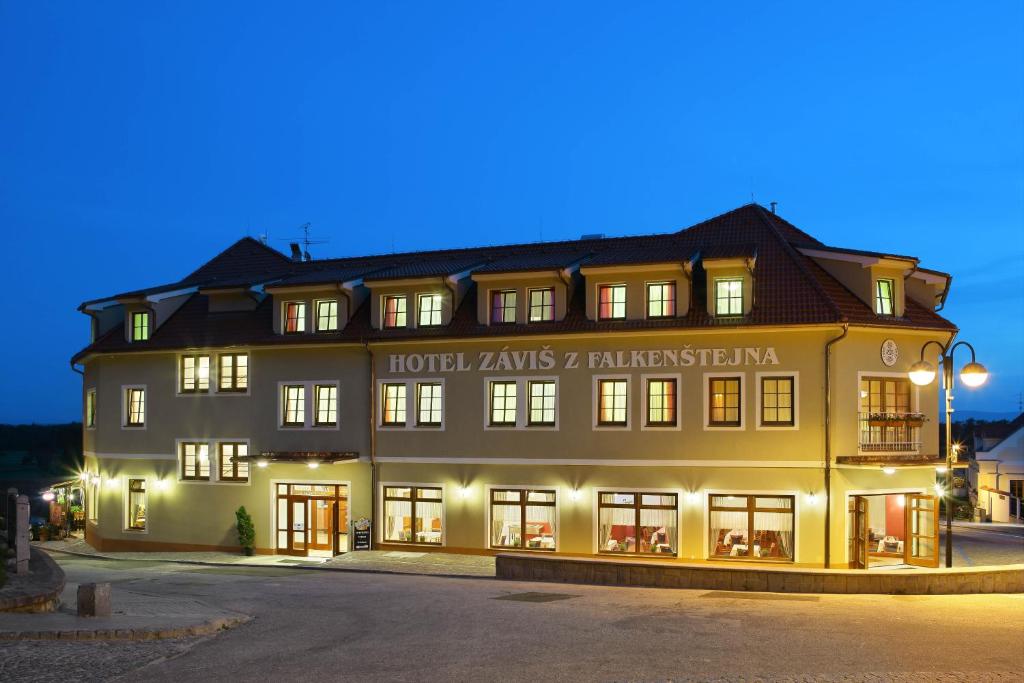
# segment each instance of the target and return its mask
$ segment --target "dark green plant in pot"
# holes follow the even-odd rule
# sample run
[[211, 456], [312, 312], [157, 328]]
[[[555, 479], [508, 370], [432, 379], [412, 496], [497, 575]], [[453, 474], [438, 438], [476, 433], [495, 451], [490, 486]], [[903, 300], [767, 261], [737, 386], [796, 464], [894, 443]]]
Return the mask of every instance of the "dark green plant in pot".
[[254, 555], [255, 530], [252, 518], [246, 510], [244, 506], [240, 506], [236, 512], [236, 523], [239, 542], [245, 555], [249, 556]]

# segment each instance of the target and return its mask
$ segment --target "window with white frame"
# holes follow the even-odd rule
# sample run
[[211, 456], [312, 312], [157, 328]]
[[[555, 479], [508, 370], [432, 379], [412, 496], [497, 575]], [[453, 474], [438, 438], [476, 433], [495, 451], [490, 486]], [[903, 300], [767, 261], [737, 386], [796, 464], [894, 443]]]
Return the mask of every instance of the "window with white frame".
[[743, 303], [743, 278], [716, 278], [714, 282], [715, 302], [715, 316], [733, 316], [742, 315], [744, 310]]
[[626, 284], [609, 284], [607, 285], [600, 285], [598, 289], [598, 320], [622, 320], [626, 318]]
[[402, 383], [384, 383], [382, 387], [381, 397], [382, 401], [381, 410], [381, 421], [384, 426], [404, 426], [406, 422], [406, 385]]
[[443, 536], [443, 501], [442, 488], [435, 486], [384, 485], [383, 490], [383, 506], [384, 518], [383, 541], [390, 542], [441, 545]]
[[598, 395], [598, 426], [626, 426], [628, 422], [627, 407], [628, 381], [624, 379], [599, 379], [597, 383]]
[[284, 330], [286, 334], [302, 333], [306, 331], [306, 303], [302, 301], [288, 302], [284, 303], [285, 315], [285, 319]]
[[210, 477], [210, 467], [209, 444], [202, 442], [180, 442], [181, 479], [192, 481], [208, 481]]
[[876, 313], [879, 315], [885, 315], [889, 316], [894, 315], [894, 280], [890, 279], [878, 279], [876, 282]]
[[240, 482], [247, 482], [249, 477], [249, 460], [239, 459], [248, 456], [248, 444], [243, 442], [223, 442], [219, 444], [220, 456], [220, 474], [219, 479], [223, 481]]
[[708, 426], [740, 427], [741, 423], [742, 397], [741, 393], [742, 383], [740, 377], [708, 377]]
[[219, 379], [217, 388], [218, 392], [244, 392], [248, 390], [248, 353], [226, 353], [219, 356]]
[[442, 422], [443, 388], [441, 383], [429, 382], [431, 383], [417, 383], [416, 388], [417, 426], [440, 426]]
[[204, 393], [209, 391], [210, 369], [210, 355], [189, 354], [181, 356], [179, 366], [179, 393]]
[[527, 383], [529, 403], [527, 420], [527, 424], [531, 426], [552, 426], [556, 424], [556, 383], [552, 380], [532, 380]]
[[495, 488], [490, 490], [490, 517], [491, 525], [490, 546], [496, 548], [517, 548], [556, 551], [556, 490], [549, 489]]
[[140, 427], [145, 426], [146, 412], [145, 387], [129, 387], [125, 389], [125, 426], [132, 427]]
[[338, 331], [338, 300], [320, 300], [316, 302], [316, 331], [321, 332]]
[[305, 385], [283, 385], [282, 390], [282, 425], [291, 427], [305, 425]]
[[389, 295], [384, 297], [383, 304], [383, 321], [382, 326], [387, 329], [398, 328], [403, 328], [407, 326], [407, 297], [404, 295]]
[[794, 394], [795, 382], [793, 376], [761, 376], [760, 381], [760, 403], [761, 409], [760, 420], [761, 426], [772, 427], [791, 426], [795, 425], [794, 416]]
[[529, 322], [542, 322], [554, 320], [554, 288], [529, 289]]
[[491, 426], [515, 426], [517, 421], [517, 385], [515, 381], [491, 381], [489, 387], [489, 422]]
[[133, 531], [145, 531], [147, 527], [146, 479], [141, 478], [129, 478], [127, 482], [127, 510], [126, 529]]
[[653, 282], [647, 284], [647, 312], [648, 318], [664, 318], [676, 316], [676, 287], [675, 282]]
[[135, 342], [148, 340], [151, 333], [151, 315], [149, 311], [137, 311], [131, 313], [131, 341]]
[[315, 405], [314, 425], [319, 426], [337, 426], [337, 393], [338, 389], [337, 385], [313, 385]]
[[442, 322], [442, 294], [421, 294], [418, 298], [418, 310], [417, 325], [421, 327], [441, 326]]
[[517, 295], [515, 290], [496, 290], [491, 292], [491, 324], [510, 324], [516, 322]]
[[89, 429], [95, 428], [96, 424], [96, 389], [90, 389], [86, 391], [85, 410], [85, 426]]
[[678, 495], [673, 493], [635, 491], [608, 491], [598, 493], [598, 551], [604, 553], [675, 554], [678, 540]]
[[677, 425], [677, 380], [673, 378], [652, 378], [647, 380], [647, 409], [646, 422], [647, 426], [660, 427], [673, 427]]

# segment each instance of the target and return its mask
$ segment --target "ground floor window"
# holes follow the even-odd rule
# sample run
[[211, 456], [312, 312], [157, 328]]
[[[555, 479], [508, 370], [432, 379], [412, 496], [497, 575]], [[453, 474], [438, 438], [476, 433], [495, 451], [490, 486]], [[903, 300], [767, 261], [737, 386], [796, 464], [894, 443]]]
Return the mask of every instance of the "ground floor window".
[[794, 544], [794, 496], [742, 495], [713, 495], [709, 495], [709, 548], [711, 558], [735, 558], [792, 561]]
[[502, 488], [490, 490], [491, 546], [498, 548], [520, 548], [540, 550], [556, 550], [555, 526], [556, 506], [556, 494], [554, 490], [539, 490]]
[[599, 492], [598, 509], [599, 521], [599, 551], [606, 553], [676, 553], [678, 534], [678, 496], [673, 493], [650, 493], [637, 491]]
[[145, 530], [147, 522], [146, 501], [146, 483], [145, 479], [137, 479], [133, 478], [128, 480], [128, 511], [127, 528], [133, 530]]
[[442, 510], [443, 504], [441, 487], [425, 486], [385, 486], [383, 499], [385, 524], [383, 535], [384, 541], [441, 545], [443, 531]]

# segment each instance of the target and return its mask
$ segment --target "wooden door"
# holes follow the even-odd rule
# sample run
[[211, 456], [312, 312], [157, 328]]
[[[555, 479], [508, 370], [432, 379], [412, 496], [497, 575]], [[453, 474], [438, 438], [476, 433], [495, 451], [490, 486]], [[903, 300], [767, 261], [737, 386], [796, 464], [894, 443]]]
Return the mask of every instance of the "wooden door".
[[868, 536], [869, 522], [869, 509], [867, 496], [853, 496], [853, 527], [851, 531], [853, 535], [853, 551], [850, 563], [852, 568], [868, 569], [868, 554], [869, 540]]
[[301, 556], [308, 556], [309, 540], [309, 520], [307, 498], [303, 496], [288, 496], [290, 543], [289, 554]]
[[335, 500], [319, 498], [310, 498], [309, 503], [309, 549], [333, 551], [334, 545], [335, 509], [336, 505]]
[[904, 551], [905, 562], [910, 565], [925, 567], [938, 567], [939, 553], [939, 524], [938, 515], [939, 509], [937, 497], [933, 495], [917, 494], [907, 494], [905, 508], [907, 536]]

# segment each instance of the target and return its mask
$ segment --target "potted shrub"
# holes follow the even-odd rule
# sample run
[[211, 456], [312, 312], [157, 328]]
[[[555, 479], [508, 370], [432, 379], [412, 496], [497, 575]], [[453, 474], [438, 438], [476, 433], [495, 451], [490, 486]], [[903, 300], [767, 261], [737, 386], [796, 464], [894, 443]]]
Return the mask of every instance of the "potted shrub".
[[923, 425], [927, 418], [921, 413], [909, 413], [904, 416], [905, 422], [908, 427], [919, 427]]
[[243, 505], [236, 512], [236, 524], [239, 542], [245, 555], [251, 557], [254, 553], [255, 528], [251, 517]]

